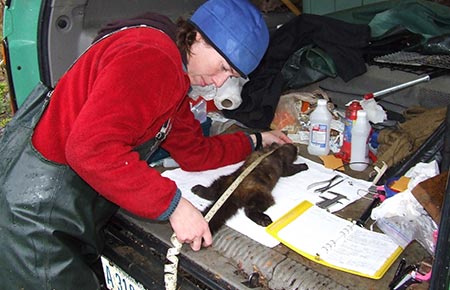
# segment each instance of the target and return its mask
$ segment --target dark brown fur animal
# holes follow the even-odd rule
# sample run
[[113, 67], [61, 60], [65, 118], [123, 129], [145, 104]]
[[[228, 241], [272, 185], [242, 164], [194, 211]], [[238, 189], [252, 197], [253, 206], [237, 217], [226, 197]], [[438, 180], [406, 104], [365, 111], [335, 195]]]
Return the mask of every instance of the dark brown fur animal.
[[[309, 168], [304, 163], [298, 164], [293, 164], [297, 157], [297, 147], [292, 144], [279, 145], [274, 143], [269, 147], [251, 154], [246, 160], [243, 165], [230, 175], [221, 176], [217, 179], [208, 187], [197, 185], [192, 188], [192, 192], [201, 197], [216, 202], [220, 197], [240, 174], [252, 163], [260, 156], [271, 150], [276, 150], [264, 159], [259, 164], [239, 185], [232, 194], [220, 208], [212, 218], [209, 223], [210, 231], [214, 233], [230, 218], [241, 208], [244, 208], [246, 216], [259, 225], [266, 227], [272, 222], [271, 218], [263, 212], [275, 203], [274, 202], [272, 191], [280, 177], [290, 176]], [[205, 215], [214, 203], [203, 211]]]

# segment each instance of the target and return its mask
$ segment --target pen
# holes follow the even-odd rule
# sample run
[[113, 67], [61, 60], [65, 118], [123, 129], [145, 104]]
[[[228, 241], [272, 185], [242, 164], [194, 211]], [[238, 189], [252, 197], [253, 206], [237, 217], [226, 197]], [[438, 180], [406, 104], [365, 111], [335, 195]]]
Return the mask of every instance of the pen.
[[393, 278], [389, 286], [391, 288], [395, 285], [400, 276], [402, 275], [404, 267], [406, 264], [406, 259], [404, 258], [402, 258], [397, 268]]
[[411, 276], [412, 271], [415, 271], [417, 267], [416, 265], [410, 265], [405, 268], [406, 267], [402, 266], [402, 271], [400, 271], [398, 276], [395, 277], [389, 285], [390, 289], [397, 289], [403, 284], [407, 281], [412, 278], [412, 274]]
[[406, 260], [407, 259], [403, 258], [402, 259], [399, 263], [398, 267], [395, 273], [394, 277], [398, 277], [402, 272], [404, 267], [406, 264]]
[[409, 273], [404, 276], [403, 277], [401, 281], [399, 281], [399, 283], [394, 286], [393, 290], [398, 290], [403, 286], [407, 286], [406, 283], [410, 281], [413, 278], [411, 273]]

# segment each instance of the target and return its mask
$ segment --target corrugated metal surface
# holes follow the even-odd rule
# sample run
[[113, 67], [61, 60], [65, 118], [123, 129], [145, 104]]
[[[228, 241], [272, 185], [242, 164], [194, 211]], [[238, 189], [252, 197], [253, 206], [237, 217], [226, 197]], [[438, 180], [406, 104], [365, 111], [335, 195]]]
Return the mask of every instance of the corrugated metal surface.
[[227, 227], [223, 227], [214, 237], [214, 249], [223, 255], [233, 260], [240, 259], [235, 263], [241, 266], [243, 271], [248, 274], [254, 272], [259, 272], [263, 276], [262, 282], [270, 289], [296, 289], [300, 290], [331, 289], [347, 289], [347, 288], [322, 275], [271, 249], [259, 244], [235, 231]]

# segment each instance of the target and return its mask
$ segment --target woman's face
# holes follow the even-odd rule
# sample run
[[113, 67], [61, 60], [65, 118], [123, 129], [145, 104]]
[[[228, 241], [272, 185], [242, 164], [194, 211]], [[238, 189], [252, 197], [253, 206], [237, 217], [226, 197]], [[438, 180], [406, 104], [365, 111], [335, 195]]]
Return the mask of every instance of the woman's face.
[[201, 86], [214, 85], [217, 87], [221, 87], [226, 80], [231, 76], [238, 77], [240, 76], [238, 72], [234, 70], [228, 62], [211, 46], [205, 42], [200, 33], [197, 33], [196, 40], [191, 47], [191, 54], [187, 56], [187, 69], [191, 84]]

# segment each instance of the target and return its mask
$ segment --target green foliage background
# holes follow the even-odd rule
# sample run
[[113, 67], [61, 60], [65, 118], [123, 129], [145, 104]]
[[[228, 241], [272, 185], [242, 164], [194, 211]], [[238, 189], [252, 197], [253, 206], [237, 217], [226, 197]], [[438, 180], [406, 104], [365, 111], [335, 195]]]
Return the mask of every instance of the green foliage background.
[[[11, 119], [12, 115], [8, 91], [8, 88], [6, 76], [6, 72], [4, 66], [3, 59], [1, 59], [0, 68], [0, 134], [6, 125]], [[3, 39], [3, 17], [4, 1], [0, 1], [0, 39]]]

